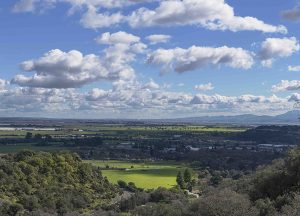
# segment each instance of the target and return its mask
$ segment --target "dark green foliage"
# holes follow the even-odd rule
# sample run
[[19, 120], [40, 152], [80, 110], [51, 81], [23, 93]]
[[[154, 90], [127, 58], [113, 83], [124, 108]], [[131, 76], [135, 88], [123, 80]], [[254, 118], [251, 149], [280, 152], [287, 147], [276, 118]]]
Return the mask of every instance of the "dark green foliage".
[[124, 188], [124, 190], [127, 186], [127, 183], [125, 181], [121, 180], [120, 180], [117, 182], [120, 188]]
[[288, 193], [295, 192], [300, 192], [300, 149], [295, 149], [290, 151], [285, 159], [279, 160], [271, 165], [257, 171], [253, 177], [251, 181], [252, 188], [250, 192], [252, 199], [267, 198], [274, 200], [278, 197]]
[[74, 210], [87, 209], [96, 205], [107, 202], [117, 194], [118, 190], [105, 179], [101, 174], [100, 170], [88, 164], [82, 162], [80, 158], [75, 154], [65, 153], [36, 153], [29, 151], [24, 151], [14, 155], [8, 155], [0, 159], [0, 200], [5, 200], [5, 205], [0, 205], [0, 212], [8, 212], [1, 215], [14, 215], [14, 212], [20, 212], [23, 208], [25, 212], [32, 212], [40, 210], [51, 213], [56, 213], [60, 215]]
[[299, 126], [259, 126], [259, 127], [245, 131], [245, 132], [238, 134], [237, 138], [243, 140], [250, 140], [255, 141], [258, 143], [277, 143], [282, 144], [280, 143], [293, 144], [299, 144], [300, 138], [300, 130]]
[[212, 177], [210, 179], [210, 184], [214, 186], [216, 186], [220, 184], [222, 180], [222, 176], [218, 174], [214, 174], [216, 175], [212, 175]]
[[150, 195], [150, 202], [164, 202], [168, 203], [172, 201], [173, 200], [177, 200], [181, 199], [184, 195], [181, 193], [176, 193], [167, 189], [163, 188], [158, 188], [157, 190], [153, 191]]
[[168, 204], [155, 203], [151, 203], [147, 205], [142, 207], [137, 207], [132, 213], [132, 215], [137, 216], [179, 216], [183, 215], [181, 206], [179, 206]]
[[243, 195], [227, 189], [224, 190], [213, 190], [208, 194], [193, 202], [190, 208], [191, 214], [197, 216], [197, 215], [206, 216], [258, 216], [258, 210], [252, 206], [250, 201], [247, 195]]
[[33, 135], [31, 132], [27, 132], [25, 138], [26, 139], [32, 139]]
[[184, 177], [184, 182], [187, 183], [191, 183], [192, 179], [192, 175], [190, 170], [189, 169], [185, 169], [183, 179]]
[[183, 177], [180, 171], [179, 171], [176, 178], [177, 185], [181, 188], [184, 188], [184, 182]]

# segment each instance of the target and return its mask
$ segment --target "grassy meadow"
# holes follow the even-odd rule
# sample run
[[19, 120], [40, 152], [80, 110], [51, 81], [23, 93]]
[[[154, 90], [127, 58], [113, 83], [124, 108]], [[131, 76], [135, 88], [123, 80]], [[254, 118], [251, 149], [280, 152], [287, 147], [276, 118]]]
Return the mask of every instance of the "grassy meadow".
[[119, 180], [122, 180], [126, 182], [135, 182], [136, 186], [141, 188], [150, 189], [157, 188], [161, 186], [163, 187], [170, 188], [176, 185], [176, 176], [179, 171], [183, 171], [187, 167], [184, 165], [166, 161], [162, 162], [153, 162], [139, 163], [120, 161], [101, 161], [94, 160], [92, 161], [86, 161], [96, 166], [103, 168], [109, 167], [109, 169], [102, 170], [103, 175], [107, 177], [111, 182], [115, 183]]

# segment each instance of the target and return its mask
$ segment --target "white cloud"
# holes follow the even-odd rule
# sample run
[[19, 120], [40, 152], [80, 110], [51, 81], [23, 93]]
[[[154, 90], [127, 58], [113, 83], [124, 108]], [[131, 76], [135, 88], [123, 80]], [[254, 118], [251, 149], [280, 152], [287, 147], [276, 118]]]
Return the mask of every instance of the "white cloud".
[[148, 59], [149, 63], [158, 65], [162, 65], [166, 69], [173, 69], [177, 72], [183, 72], [190, 71], [202, 68], [209, 65], [216, 66], [224, 65], [229, 67], [243, 69], [247, 69], [251, 68], [254, 63], [251, 53], [241, 48], [232, 48], [225, 46], [216, 48], [208, 47], [203, 47], [193, 46], [187, 49], [178, 48], [172, 49], [159, 49], [155, 51], [150, 55]]
[[101, 59], [97, 56], [92, 54], [84, 56], [80, 51], [73, 50], [67, 53], [57, 49], [56, 50], [52, 50], [47, 53], [42, 57], [36, 60], [32, 60], [26, 61], [21, 64], [21, 68], [25, 71], [32, 72], [36, 73], [31, 77], [27, 77], [23, 75], [17, 75], [12, 81], [13, 84], [17, 84], [21, 86], [39, 87], [50, 88], [76, 88], [88, 83], [103, 79], [113, 79], [119, 76], [118, 74], [111, 74], [103, 65]]
[[158, 7], [153, 10], [145, 8], [141, 8], [134, 12], [128, 17], [129, 23], [132, 27], [159, 26], [191, 25], [196, 25], [213, 30], [229, 30], [233, 31], [254, 30], [271, 33], [279, 32], [280, 33], [286, 33], [287, 29], [283, 26], [274, 26], [266, 23], [253, 17], [240, 17], [235, 15], [234, 9], [223, 0], [169, 0], [165, 1], [161, 1]]
[[[292, 95], [288, 97], [288, 100], [292, 102], [296, 102], [299, 103], [300, 101], [300, 94], [298, 93], [293, 93]], [[299, 108], [298, 105], [300, 104], [296, 104], [297, 108]]]
[[233, 98], [235, 97], [231, 97], [219, 95], [218, 94], [212, 95], [198, 94], [194, 96], [190, 103], [193, 104], [227, 104], [233, 104], [235, 99]]
[[126, 44], [131, 44], [140, 42], [140, 38], [134, 35], [121, 31], [117, 32], [112, 34], [109, 32], [104, 33], [96, 39], [97, 43], [102, 44], [110, 44], [108, 45], [121, 43]]
[[103, 8], [107, 9], [120, 8], [134, 4], [145, 2], [150, 2], [151, 0], [146, 1], [138, 0], [19, 0], [14, 4], [13, 8], [13, 12], [34, 12], [37, 10], [43, 10], [49, 8], [49, 6], [53, 7], [54, 6], [58, 3], [67, 3], [71, 5], [71, 10], [70, 8], [71, 13], [84, 7], [89, 8], [93, 7], [97, 10]]
[[300, 80], [291, 80], [293, 81], [286, 80], [282, 80], [281, 82], [277, 84], [272, 86], [272, 91], [274, 92], [291, 91], [300, 90]]
[[[40, 58], [39, 59], [26, 61], [21, 64], [21, 68], [25, 71], [32, 72], [36, 72], [31, 78], [23, 75], [18, 75], [13, 78], [12, 83], [22, 86], [49, 88], [76, 88], [100, 80], [108, 80], [129, 79], [134, 76], [134, 72], [130, 67], [123, 64], [125, 62], [118, 62], [117, 58], [113, 59], [113, 54], [102, 59], [102, 58], [93, 54], [87, 55], [84, 56], [81, 52], [74, 50], [66, 52], [57, 49], [50, 51]], [[108, 58], [116, 61], [112, 62], [105, 62]]]
[[61, 0], [61, 2], [66, 2], [70, 4], [74, 7], [92, 6], [98, 8], [104, 8], [108, 9], [117, 8], [121, 8], [127, 6], [129, 6], [135, 4], [149, 2], [154, 1], [152, 0]]
[[129, 64], [136, 60], [136, 55], [143, 53], [147, 47], [145, 44], [141, 43], [139, 37], [123, 32], [112, 33], [107, 32], [103, 34], [97, 39], [98, 43], [110, 45], [102, 51], [102, 55], [93, 55], [95, 54], [83, 55], [80, 51], [74, 50], [68, 52], [64, 52], [58, 49], [52, 50], [37, 59], [26, 61], [21, 64], [21, 69], [28, 72], [35, 72], [33, 76], [30, 77], [22, 75], [17, 75], [12, 79], [12, 83], [22, 86], [46, 88], [77, 88], [96, 81], [104, 80], [108, 81], [127, 80], [135, 79], [135, 71]]
[[0, 91], [6, 90], [5, 89], [8, 83], [6, 80], [0, 79]]
[[89, 101], [94, 101], [99, 100], [106, 97], [107, 95], [108, 97], [108, 91], [103, 90], [98, 88], [96, 88], [92, 89], [86, 96], [86, 99]]
[[210, 91], [214, 89], [214, 85], [213, 87], [212, 83], [209, 83], [205, 84], [195, 85], [195, 87], [193, 87], [197, 90], [202, 91]]
[[268, 67], [272, 66], [273, 62], [275, 58], [283, 58], [288, 57], [295, 53], [299, 51], [300, 47], [299, 43], [295, 37], [288, 38], [284, 37], [286, 38], [268, 38], [262, 43], [261, 48], [261, 49], [258, 55], [261, 60], [263, 65]]
[[171, 37], [170, 35], [157, 34], [153, 35], [150, 35], [145, 38], [150, 41], [150, 44], [152, 44], [165, 43], [170, 42], [168, 41], [172, 38]]
[[107, 12], [105, 13], [98, 13], [96, 8], [92, 6], [90, 6], [88, 10], [84, 13], [80, 21], [81, 24], [86, 28], [90, 28], [95, 29], [100, 28], [109, 27], [113, 25], [121, 23], [124, 18], [122, 14], [118, 12], [117, 13], [113, 13], [111, 14]]
[[160, 88], [159, 84], [157, 84], [153, 79], [149, 79], [151, 80], [143, 86], [143, 88], [148, 89], [159, 89]]
[[300, 72], [300, 66], [288, 66], [288, 69], [289, 71]]
[[282, 111], [286, 110], [292, 107], [296, 96], [292, 96], [285, 98], [280, 98], [274, 95], [270, 97], [250, 95], [233, 96], [197, 94], [178, 92], [172, 92], [160, 87], [153, 79], [146, 83], [140, 83], [134, 80], [127, 81], [123, 80], [113, 81], [113, 87], [107, 90], [95, 88], [88, 92], [84, 93], [80, 90], [72, 89], [53, 89], [22, 87], [10, 87], [5, 91], [0, 91], [0, 114], [15, 113], [13, 114], [22, 113], [24, 117], [29, 115], [56, 116], [65, 116], [74, 117], [75, 114], [85, 118], [92, 117], [107, 118], [107, 116], [133, 118], [139, 117], [144, 118], [173, 117], [180, 116], [194, 116], [200, 114], [215, 114], [220, 113], [224, 114], [243, 113], [266, 113]]
[[224, 106], [228, 108], [229, 107], [232, 109], [236, 108], [240, 108], [242, 113], [242, 110], [247, 108], [247, 106], [251, 107], [252, 109], [256, 109], [257, 104], [265, 105], [269, 105], [273, 104], [273, 107], [274, 105], [282, 103], [287, 102], [287, 99], [283, 98], [280, 98], [275, 95], [270, 96], [272, 97], [258, 96], [252, 95], [230, 96], [225, 96], [217, 94], [214, 95], [196, 94], [191, 101], [191, 104], [201, 104], [218, 105], [219, 107], [220, 108]]
[[14, 88], [9, 88], [6, 92], [0, 93], [0, 98], [1, 102], [0, 107], [0, 111], [3, 110], [6, 112], [20, 112], [24, 114], [24, 112], [34, 113], [36, 114], [40, 112], [46, 114], [50, 114], [47, 112], [55, 112], [61, 111], [66, 113], [76, 109], [77, 104], [83, 99], [80, 94], [68, 89], [53, 89], [31, 88], [16, 87]]
[[[220, 30], [241, 31], [245, 30], [254, 31], [258, 31], [270, 33], [287, 33], [287, 29], [282, 25], [277, 26], [266, 23], [254, 17], [249, 16], [245, 17], [236, 16], [233, 8], [223, 0], [168, 0], [164, 1], [156, 0], [149, 0], [145, 1], [139, 0], [20, 0], [14, 5], [15, 11], [22, 12], [40, 10], [46, 7], [53, 6], [58, 3], [69, 3], [71, 7], [68, 14], [78, 11], [82, 12], [81, 23], [84, 27], [93, 29], [107, 27], [119, 24], [126, 21], [130, 26], [135, 27], [164, 26], [170, 26], [197, 25], [212, 30]], [[120, 10], [135, 3], [159, 2], [159, 6], [154, 9], [143, 7], [129, 13], [129, 15], [123, 15], [121, 11], [115, 13], [116, 9]]]

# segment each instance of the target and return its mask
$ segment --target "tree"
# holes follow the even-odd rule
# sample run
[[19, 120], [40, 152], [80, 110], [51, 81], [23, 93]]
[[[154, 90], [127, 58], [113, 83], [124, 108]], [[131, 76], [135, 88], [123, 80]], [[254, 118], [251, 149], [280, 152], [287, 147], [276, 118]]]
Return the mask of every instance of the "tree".
[[227, 189], [222, 190], [214, 190], [210, 191], [207, 195], [195, 200], [190, 207], [190, 211], [194, 213], [194, 215], [209, 216], [218, 216], [222, 215], [239, 216], [258, 216], [259, 214], [257, 209], [251, 205], [251, 202], [248, 196], [243, 194], [239, 194], [234, 191]]
[[39, 140], [42, 139], [42, 135], [40, 134], [35, 134], [34, 138]]
[[27, 131], [25, 138], [26, 139], [32, 139], [33, 135], [32, 133], [28, 132]]
[[121, 180], [120, 180], [117, 182], [120, 188], [126, 188], [127, 187], [127, 183], [125, 181]]
[[184, 182], [187, 183], [191, 183], [192, 177], [191, 178], [191, 173], [189, 169], [185, 169], [184, 174]]
[[184, 187], [184, 183], [182, 175], [183, 174], [179, 171], [177, 175], [176, 181], [178, 185], [178, 187], [179, 185], [181, 189], [182, 188]]

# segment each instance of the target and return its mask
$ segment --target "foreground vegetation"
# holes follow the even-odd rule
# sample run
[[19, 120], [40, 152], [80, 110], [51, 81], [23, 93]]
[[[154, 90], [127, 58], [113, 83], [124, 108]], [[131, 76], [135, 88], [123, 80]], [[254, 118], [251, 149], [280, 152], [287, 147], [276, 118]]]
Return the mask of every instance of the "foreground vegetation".
[[[132, 182], [118, 181], [118, 185], [111, 185], [98, 168], [82, 161], [77, 155], [69, 153], [36, 153], [27, 151], [12, 155], [3, 156], [0, 161], [0, 191], [0, 215], [9, 215], [48, 216], [53, 215], [80, 216], [176, 216], [300, 216], [300, 149], [293, 149], [285, 158], [277, 160], [271, 165], [260, 167], [257, 171], [244, 175], [240, 172], [238, 176], [230, 171], [224, 171], [220, 172], [204, 169], [197, 171], [198, 179], [193, 179], [186, 169], [182, 175], [178, 172], [177, 179], [178, 186], [167, 189], [161, 187], [155, 190], [141, 190]], [[195, 196], [195, 188], [201, 196]], [[132, 163], [122, 164], [125, 168]], [[121, 162], [115, 162], [117, 166]]]
[[109, 203], [111, 199], [117, 195], [119, 191], [116, 187], [109, 183], [107, 179], [102, 176], [99, 169], [81, 161], [81, 160], [76, 154], [64, 153], [36, 153], [29, 151], [24, 151], [14, 155], [4, 155], [0, 160], [0, 215], [31, 215], [33, 214], [40, 215], [40, 212], [46, 212], [50, 214], [64, 215], [66, 212], [79, 211], [84, 212]]
[[[271, 216], [300, 216], [300, 149], [294, 149], [283, 159], [277, 160], [271, 165], [265, 167], [261, 167], [254, 173], [243, 176], [239, 179], [225, 178], [216, 185], [206, 184], [202, 180], [202, 193], [199, 199], [190, 199], [173, 190], [167, 192], [160, 189], [154, 192], [159, 199], [154, 202], [150, 202], [143, 206], [136, 207], [131, 211], [131, 215], [137, 215], [150, 216], [154, 215], [161, 216], [167, 215], [184, 216]], [[206, 179], [202, 171], [200, 179]]]

